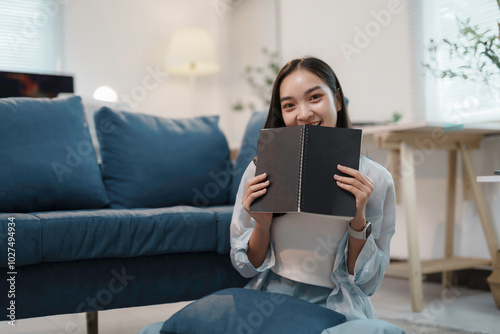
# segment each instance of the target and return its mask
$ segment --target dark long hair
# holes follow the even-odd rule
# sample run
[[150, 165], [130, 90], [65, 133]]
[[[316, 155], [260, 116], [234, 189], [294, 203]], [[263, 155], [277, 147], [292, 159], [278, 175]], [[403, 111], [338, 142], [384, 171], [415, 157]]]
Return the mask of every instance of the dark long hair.
[[283, 80], [290, 74], [296, 70], [301, 69], [306, 70], [316, 75], [328, 85], [336, 99], [341, 104], [341, 108], [337, 115], [337, 120], [336, 127], [347, 128], [352, 127], [349, 117], [344, 95], [337, 77], [331, 67], [323, 61], [317, 58], [311, 57], [305, 57], [300, 59], [294, 59], [290, 61], [281, 69], [276, 78], [274, 83], [269, 110], [266, 122], [264, 128], [270, 128], [285, 127], [284, 119], [283, 121], [280, 99], [280, 87]]

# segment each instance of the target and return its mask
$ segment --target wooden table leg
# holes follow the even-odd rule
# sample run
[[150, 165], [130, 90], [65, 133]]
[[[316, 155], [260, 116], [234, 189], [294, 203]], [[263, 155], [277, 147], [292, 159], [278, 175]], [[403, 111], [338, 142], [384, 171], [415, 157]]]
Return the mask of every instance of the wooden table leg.
[[410, 290], [412, 302], [412, 307], [413, 311], [419, 311], [423, 310], [423, 301], [422, 274], [420, 258], [419, 245], [416, 194], [415, 169], [413, 158], [413, 148], [403, 141], [400, 145], [401, 159], [402, 164], [401, 169], [403, 173], [401, 177], [403, 194], [403, 202], [405, 207], [408, 242], [409, 260], [409, 265], [410, 271], [409, 276]]
[[465, 173], [467, 173], [470, 183], [475, 203], [480, 219], [486, 240], [492, 261], [494, 262], [498, 247], [498, 243], [495, 230], [492, 221], [489, 211], [486, 204], [482, 190], [476, 180], [477, 175], [474, 166], [470, 152], [465, 145], [461, 145], [460, 148], [463, 161], [465, 168]]
[[391, 149], [389, 152], [389, 164], [388, 169], [391, 174], [393, 178], [395, 189], [396, 201], [397, 205], [401, 203], [401, 189], [400, 184], [401, 170], [400, 151], [397, 149]]
[[[471, 181], [468, 176], [466, 172], [462, 172], [462, 200], [465, 201], [469, 201], [473, 200], [473, 197], [471, 187]], [[466, 171], [466, 168], [465, 164], [462, 158], [462, 171]], [[472, 182], [476, 182], [476, 180], [472, 180]]]
[[[447, 187], [446, 214], [445, 237], [445, 241], [444, 258], [451, 258], [454, 253], [455, 212], [456, 192], [456, 181], [457, 159], [457, 150], [449, 150], [448, 155]], [[453, 271], [442, 272], [442, 287], [449, 287], [453, 285]]]

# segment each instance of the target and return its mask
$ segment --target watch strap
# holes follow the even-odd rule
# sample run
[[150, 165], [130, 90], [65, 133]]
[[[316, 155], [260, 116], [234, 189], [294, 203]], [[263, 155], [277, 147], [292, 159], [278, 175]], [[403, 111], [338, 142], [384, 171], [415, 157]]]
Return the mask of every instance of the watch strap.
[[371, 233], [371, 223], [367, 221], [365, 224], [365, 225], [361, 231], [357, 231], [353, 229], [350, 222], [349, 221], [348, 228], [348, 232], [350, 236], [356, 239], [365, 240], [368, 238]]

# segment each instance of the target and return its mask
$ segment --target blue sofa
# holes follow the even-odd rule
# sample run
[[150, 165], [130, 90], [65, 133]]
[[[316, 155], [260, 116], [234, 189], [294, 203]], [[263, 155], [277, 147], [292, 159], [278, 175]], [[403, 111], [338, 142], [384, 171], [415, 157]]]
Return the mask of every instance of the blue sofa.
[[102, 163], [98, 163], [80, 97], [74, 96], [67, 98], [45, 99], [16, 98], [0, 99], [0, 158], [0, 265], [7, 278], [0, 280], [2, 308], [8, 314], [1, 319], [6, 320], [79, 312], [93, 312], [109, 309], [157, 304], [198, 299], [220, 289], [243, 286], [247, 281], [236, 272], [229, 261], [229, 228], [234, 200], [243, 171], [255, 155], [258, 132], [265, 122], [265, 113], [253, 113], [237, 161], [231, 161], [228, 144], [218, 125], [218, 116], [210, 116], [187, 119], [170, 119], [114, 110], [103, 107], [95, 113], [94, 118]]

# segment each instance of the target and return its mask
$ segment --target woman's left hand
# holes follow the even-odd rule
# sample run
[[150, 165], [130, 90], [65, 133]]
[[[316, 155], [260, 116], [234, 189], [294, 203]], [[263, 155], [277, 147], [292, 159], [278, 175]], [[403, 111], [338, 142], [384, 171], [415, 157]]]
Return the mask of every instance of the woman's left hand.
[[365, 225], [365, 209], [369, 198], [374, 188], [372, 180], [362, 172], [349, 167], [338, 165], [338, 169], [339, 171], [351, 176], [352, 177], [336, 175], [335, 173], [334, 178], [337, 182], [338, 186], [352, 193], [356, 199], [356, 218], [352, 221], [358, 221], [362, 223], [361, 228]]

